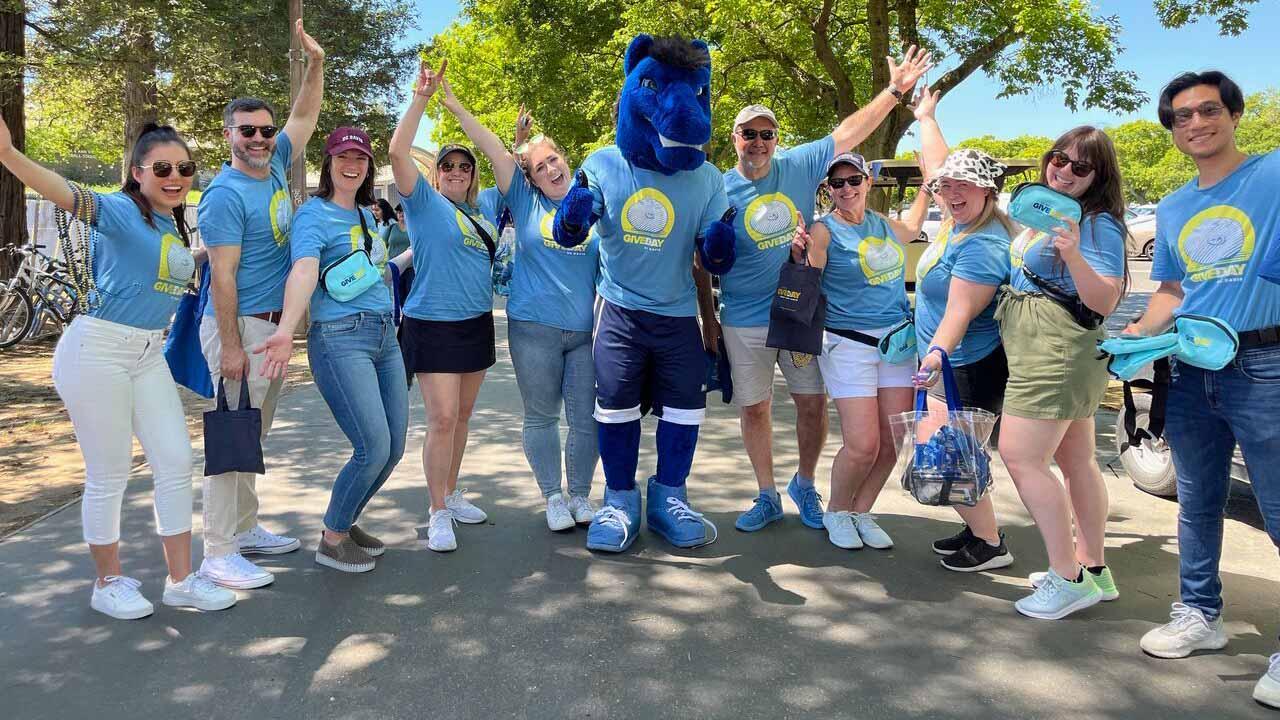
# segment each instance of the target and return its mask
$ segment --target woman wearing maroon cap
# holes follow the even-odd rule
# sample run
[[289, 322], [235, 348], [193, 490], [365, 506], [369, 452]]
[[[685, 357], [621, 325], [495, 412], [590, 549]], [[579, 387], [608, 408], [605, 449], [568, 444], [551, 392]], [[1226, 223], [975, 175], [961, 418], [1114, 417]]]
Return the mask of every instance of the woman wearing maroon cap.
[[294, 329], [309, 305], [312, 320], [308, 335], [308, 360], [318, 388], [353, 447], [352, 455], [335, 479], [316, 556], [316, 563], [349, 573], [372, 570], [385, 545], [354, 524], [369, 501], [385, 482], [403, 454], [407, 429], [408, 403], [406, 375], [392, 318], [393, 306], [389, 288], [381, 280], [387, 261], [387, 248], [369, 211], [363, 209], [373, 201], [374, 161], [368, 135], [358, 128], [342, 127], [329, 134], [317, 192], [297, 210], [293, 222], [291, 249], [293, 266], [286, 285], [285, 306], [277, 332], [253, 351], [268, 354], [261, 373], [271, 377], [283, 376], [291, 354]]

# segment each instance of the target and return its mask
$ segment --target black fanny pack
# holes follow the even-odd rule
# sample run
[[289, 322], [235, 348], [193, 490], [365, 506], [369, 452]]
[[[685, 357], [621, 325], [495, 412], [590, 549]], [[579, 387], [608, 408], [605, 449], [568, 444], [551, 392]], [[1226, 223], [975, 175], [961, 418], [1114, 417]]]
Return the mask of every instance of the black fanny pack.
[[1090, 308], [1081, 300], [1079, 296], [1068, 292], [1064, 289], [1040, 276], [1024, 265], [1021, 269], [1024, 274], [1039, 290], [1042, 295], [1056, 303], [1066, 310], [1075, 322], [1086, 330], [1094, 330], [1103, 325], [1105, 321], [1104, 317]]

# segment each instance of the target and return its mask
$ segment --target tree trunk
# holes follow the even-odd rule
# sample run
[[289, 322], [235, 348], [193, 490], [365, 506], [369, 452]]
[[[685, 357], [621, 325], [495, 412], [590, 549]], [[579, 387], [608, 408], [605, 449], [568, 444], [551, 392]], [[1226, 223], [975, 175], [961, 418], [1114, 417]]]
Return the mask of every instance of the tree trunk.
[[[25, 39], [24, 30], [25, 0], [12, 0], [0, 14], [0, 55], [3, 59], [3, 65], [0, 69], [0, 111], [10, 130], [14, 146], [20, 150], [25, 149], [25, 132], [23, 66], [25, 59]], [[25, 200], [25, 187], [8, 169], [0, 168], [0, 245], [23, 245], [27, 239]], [[6, 256], [0, 256], [0, 280], [8, 280], [13, 270]]]
[[154, 30], [146, 23], [146, 18], [132, 15], [126, 25], [125, 32], [130, 41], [131, 49], [128, 55], [130, 61], [125, 67], [122, 104], [124, 119], [124, 152], [122, 160], [122, 181], [127, 178], [133, 147], [145, 123], [157, 121], [157, 65]]

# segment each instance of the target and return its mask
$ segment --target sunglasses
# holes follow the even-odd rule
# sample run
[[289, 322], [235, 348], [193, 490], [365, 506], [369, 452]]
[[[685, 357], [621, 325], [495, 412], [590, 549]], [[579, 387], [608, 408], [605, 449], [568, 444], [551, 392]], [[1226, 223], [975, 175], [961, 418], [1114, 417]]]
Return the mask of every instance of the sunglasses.
[[[136, 166], [141, 169], [150, 168], [155, 176], [159, 178], [165, 178], [170, 176], [174, 169], [174, 165], [167, 161], [157, 161], [149, 166], [143, 165]], [[195, 161], [188, 160], [177, 163], [177, 169], [179, 174], [183, 177], [192, 177], [195, 173], [197, 169], [197, 165]]]
[[1220, 117], [1226, 109], [1222, 104], [1211, 102], [1205, 102], [1195, 108], [1181, 108], [1173, 112], [1173, 123], [1174, 127], [1182, 128], [1188, 125], [1195, 115], [1199, 114], [1204, 120], [1212, 120]]
[[749, 142], [759, 138], [765, 141], [770, 141], [776, 139], [778, 135], [777, 131], [770, 129], [761, 130], [749, 129], [741, 129], [737, 132], [743, 139]]
[[1056, 168], [1064, 168], [1070, 165], [1073, 176], [1084, 178], [1089, 175], [1095, 170], [1095, 166], [1091, 163], [1087, 161], [1077, 160], [1072, 160], [1065, 152], [1058, 150], [1052, 150], [1049, 155], [1049, 162]]
[[452, 172], [455, 168], [463, 172], [471, 172], [474, 166], [469, 162], [461, 162], [457, 163], [449, 162], [443, 162], [438, 164], [438, 168], [445, 173]]
[[833, 189], [841, 189], [847, 184], [852, 187], [857, 187], [862, 184], [865, 176], [859, 174], [843, 178], [829, 178], [827, 181], [828, 186]]
[[546, 135], [541, 133], [530, 138], [520, 145], [515, 148], [513, 152], [516, 154], [526, 154], [531, 147], [546, 140]]
[[264, 139], [269, 139], [275, 136], [280, 129], [276, 126], [272, 125], [258, 126], [245, 124], [247, 125], [227, 126], [226, 129], [238, 131], [243, 138], [251, 138], [259, 132]]

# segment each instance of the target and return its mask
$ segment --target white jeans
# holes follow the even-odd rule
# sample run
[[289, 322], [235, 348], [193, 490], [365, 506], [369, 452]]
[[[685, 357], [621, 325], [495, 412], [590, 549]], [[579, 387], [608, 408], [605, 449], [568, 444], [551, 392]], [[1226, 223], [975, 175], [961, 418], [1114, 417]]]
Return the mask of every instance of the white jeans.
[[[255, 474], [231, 472], [205, 478], [203, 486], [204, 534], [204, 554], [207, 558], [224, 556], [239, 551], [235, 535], [252, 529], [258, 522], [258, 503]], [[270, 430], [283, 379], [270, 380], [259, 374], [266, 355], [252, 353], [251, 348], [265, 340], [276, 331], [278, 325], [252, 316], [243, 316], [237, 319], [242, 342], [249, 359], [248, 382], [251, 405], [261, 410], [263, 440]], [[206, 315], [200, 325], [200, 338], [202, 350], [210, 369], [215, 391], [220, 377], [221, 342], [215, 317]], [[241, 381], [225, 380], [225, 389], [229, 403], [238, 402]]]
[[85, 490], [81, 505], [84, 540], [91, 545], [108, 545], [119, 541], [121, 505], [132, 463], [132, 436], [136, 434], [153, 472], [155, 524], [160, 535], [169, 536], [191, 531], [192, 505], [192, 449], [180, 398], [163, 353], [163, 331], [150, 331], [82, 315], [75, 318], [56, 346], [53, 368], [54, 385], [69, 413], [86, 466]]

